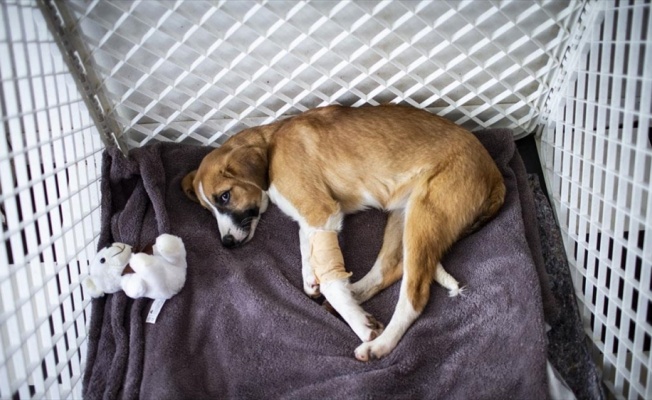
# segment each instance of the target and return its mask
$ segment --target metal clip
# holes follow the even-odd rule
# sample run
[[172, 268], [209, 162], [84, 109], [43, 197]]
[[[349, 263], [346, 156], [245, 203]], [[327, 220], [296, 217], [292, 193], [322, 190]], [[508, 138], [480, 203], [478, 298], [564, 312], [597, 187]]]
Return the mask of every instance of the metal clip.
[[64, 29], [65, 27], [65, 23], [62, 15], [58, 7], [55, 2], [50, 0], [45, 2], [45, 5], [50, 8], [53, 12], [53, 18], [56, 25], [58, 29]]

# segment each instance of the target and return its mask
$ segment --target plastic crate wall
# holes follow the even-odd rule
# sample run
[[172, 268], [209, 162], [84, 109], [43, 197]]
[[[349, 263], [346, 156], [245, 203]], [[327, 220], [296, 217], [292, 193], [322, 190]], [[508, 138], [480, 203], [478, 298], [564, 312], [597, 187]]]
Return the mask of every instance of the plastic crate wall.
[[650, 353], [652, 334], [652, 202], [650, 176], [652, 172], [652, 132], [650, 122], [652, 110], [652, 17], [650, 2], [603, 1], [594, 3], [582, 22], [586, 29], [577, 47], [563, 65], [565, 81], [556, 94], [552, 96], [551, 113], [541, 136], [540, 152], [552, 198], [562, 232], [586, 331], [593, 342], [595, 359], [602, 368], [604, 381], [617, 398], [652, 399], [652, 360]]
[[[577, 23], [581, 11], [597, 2], [576, 1], [324, 2], [45, 1], [63, 22], [76, 47], [73, 59], [94, 78], [88, 86], [96, 104], [85, 105], [40, 14], [33, 1], [6, 0], [1, 4], [0, 69], [2, 76], [2, 129], [8, 139], [0, 148], [1, 199], [8, 218], [1, 237], [6, 245], [0, 252], [0, 276], [0, 330], [3, 342], [0, 381], [0, 397], [79, 397], [85, 354], [85, 331], [90, 305], [78, 283], [93, 252], [99, 225], [99, 164], [105, 127], [93, 126], [91, 115], [96, 105], [113, 123], [110, 127], [131, 148], [153, 141], [173, 141], [215, 146], [240, 129], [327, 104], [363, 105], [391, 102], [409, 104], [436, 112], [471, 129], [482, 127], [512, 127], [517, 137], [532, 131], [549, 113], [540, 147], [572, 265], [580, 294], [585, 280], [595, 286], [597, 281], [582, 271], [585, 261], [576, 259], [575, 242], [598, 260], [610, 243], [594, 248], [575, 240], [575, 214], [590, 218], [583, 200], [593, 194], [567, 199], [567, 193], [583, 188], [573, 165], [587, 162], [574, 146], [570, 129], [589, 132], [581, 122], [563, 120], [575, 95], [570, 93], [579, 52], [586, 41], [583, 29], [594, 19], [588, 12], [581, 24]], [[634, 355], [640, 340], [649, 347], [647, 301], [650, 292], [639, 284], [628, 289], [631, 297], [618, 300], [619, 288], [608, 290], [612, 304], [621, 305], [635, 298], [639, 309], [609, 308], [615, 316], [608, 320], [593, 312], [607, 302], [586, 309], [587, 333], [607, 330], [613, 321], [627, 321], [631, 335], [611, 328], [596, 345], [596, 356], [605, 358], [605, 375], [615, 396], [648, 395], [649, 353]], [[636, 264], [649, 283], [649, 238], [639, 252], [626, 253], [634, 266], [623, 279], [636, 283]], [[647, 373], [632, 390], [634, 378], [619, 369], [623, 365]], [[606, 340], [613, 348], [614, 338], [623, 350], [616, 356], [604, 352]], [[609, 95], [602, 111], [623, 110], [626, 104], [612, 104]], [[603, 7], [637, 7], [647, 10], [650, 6], [608, 2]], [[623, 221], [637, 212], [625, 201]], [[600, 264], [603, 276], [621, 276], [610, 272], [611, 264]], [[596, 159], [594, 168], [614, 172], [612, 167]], [[645, 184], [637, 180], [639, 191], [650, 204]], [[568, 48], [569, 40], [582, 37], [582, 46]], [[649, 86], [649, 74], [633, 79]], [[645, 214], [643, 228], [650, 227], [649, 214]], [[624, 80], [629, 71], [621, 70], [616, 75]], [[613, 235], [619, 245], [630, 240]], [[623, 182], [635, 181], [623, 171]], [[592, 330], [595, 319], [605, 324]], [[649, 32], [641, 42], [650, 43]]]
[[583, 1], [463, 1], [297, 2], [289, 1], [259, 2], [243, 1], [205, 2], [195, 1], [153, 2], [149, 1], [91, 2], [74, 0], [56, 3], [62, 14], [67, 14], [84, 48], [79, 51], [81, 62], [99, 75], [95, 88], [107, 97], [106, 112], [118, 122], [128, 147], [139, 147], [152, 140], [218, 145], [234, 132], [316, 107], [336, 103], [355, 106], [384, 103], [403, 103], [431, 110], [471, 129], [482, 127], [511, 127], [518, 136], [532, 131], [560, 64], [570, 30], [584, 5]]
[[0, 241], [0, 399], [52, 398], [81, 398], [81, 378], [86, 359], [86, 337], [90, 300], [81, 289], [80, 276], [88, 270], [88, 258], [94, 255], [96, 238], [99, 233], [99, 178], [103, 143], [53, 37], [48, 30], [41, 12], [34, 3], [2, 1], [0, 7], [0, 207], [2, 214]]

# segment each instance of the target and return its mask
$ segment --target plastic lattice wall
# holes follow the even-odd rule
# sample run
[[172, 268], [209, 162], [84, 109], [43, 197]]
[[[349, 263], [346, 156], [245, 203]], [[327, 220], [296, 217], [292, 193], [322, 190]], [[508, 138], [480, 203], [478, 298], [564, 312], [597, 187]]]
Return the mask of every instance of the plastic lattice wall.
[[94, 254], [96, 238], [99, 232], [99, 180], [103, 142], [54, 39], [39, 9], [32, 3], [5, 1], [0, 3], [0, 175], [2, 226], [0, 233], [0, 393], [1, 399], [51, 398], [81, 398], [81, 378], [86, 358], [86, 335], [91, 300], [84, 297], [80, 284], [80, 276], [87, 271], [89, 258]]
[[562, 231], [587, 334], [592, 339], [596, 361], [602, 366], [605, 383], [618, 398], [652, 398], [652, 359], [650, 355], [652, 332], [652, 203], [650, 176], [652, 172], [652, 132], [650, 122], [652, 114], [652, 18], [649, 2], [604, 2], [592, 3], [582, 22], [585, 30], [577, 47], [563, 65], [565, 79], [557, 94], [552, 97], [551, 114], [541, 137], [541, 154], [551, 194]]
[[350, 105], [401, 103], [427, 109], [469, 128], [510, 127], [517, 138], [536, 130], [540, 135], [540, 153], [550, 193], [562, 231], [587, 332], [608, 387], [616, 398], [652, 398], [652, 362], [650, 356], [652, 329], [652, 243], [650, 207], [652, 58], [649, 1], [310, 1], [63, 1], [7, 0], [0, 3], [0, 132], [0, 175], [2, 223], [0, 254], [0, 398], [79, 398], [85, 358], [89, 303], [78, 282], [86, 270], [99, 229], [99, 174], [102, 149], [113, 140], [132, 149], [157, 140], [216, 146], [239, 130], [331, 103]]
[[242, 1], [213, 3], [189, 1], [165, 2], [138, 1], [118, 2], [74, 2], [58, 3], [70, 25], [79, 33], [81, 62], [98, 74], [97, 89], [107, 95], [109, 114], [118, 121], [130, 147], [140, 146], [152, 139], [217, 144], [244, 127], [264, 123], [315, 107], [335, 103], [348, 105], [404, 103], [432, 110], [467, 127], [511, 127], [517, 135], [531, 132], [559, 67], [572, 26], [582, 8], [583, 2], [464, 1], [298, 2], [254, 2]]

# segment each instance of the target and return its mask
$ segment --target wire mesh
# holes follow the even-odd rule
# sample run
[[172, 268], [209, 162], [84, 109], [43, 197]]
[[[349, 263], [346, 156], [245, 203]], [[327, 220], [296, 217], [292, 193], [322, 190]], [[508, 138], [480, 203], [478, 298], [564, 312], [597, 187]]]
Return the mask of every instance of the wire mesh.
[[574, 282], [589, 337], [593, 339], [596, 359], [602, 367], [606, 384], [617, 398], [652, 398], [652, 360], [650, 353], [652, 329], [652, 203], [650, 176], [652, 169], [652, 136], [650, 122], [652, 111], [652, 31], [649, 27], [652, 19], [649, 2], [615, 2], [594, 2], [594, 10], [586, 19], [587, 29], [572, 61], [564, 66], [567, 79], [555, 100], [541, 143], [541, 152], [573, 274]]
[[[155, 140], [217, 145], [238, 130], [333, 102], [348, 105], [404, 103], [433, 111], [467, 127], [511, 127], [517, 136], [528, 133], [549, 114], [541, 140], [541, 154], [589, 334], [609, 388], [619, 398], [652, 398], [652, 364], [650, 353], [652, 330], [652, 249], [650, 208], [652, 59], [649, 2], [466, 1], [296, 2], [72, 1], [55, 3], [74, 17], [71, 32], [78, 33], [86, 46], [76, 55], [98, 78], [90, 86], [108, 100], [102, 112], [117, 122], [130, 147], [138, 147]], [[84, 366], [89, 302], [78, 283], [94, 251], [93, 243], [99, 231], [99, 179], [101, 136], [37, 7], [30, 1], [7, 0], [0, 3], [0, 107], [0, 175], [2, 223], [0, 254], [0, 355], [0, 398], [80, 397], [80, 379]]]
[[570, 35], [570, 28], [584, 5], [582, 1], [560, 2], [485, 1], [359, 2], [152, 2], [148, 1], [106, 2], [73, 1], [59, 4], [69, 9], [75, 20], [74, 24], [90, 51], [80, 57], [101, 76], [97, 86], [114, 104], [110, 112], [122, 127], [130, 147], [139, 147], [151, 140], [185, 142], [216, 146], [233, 132], [322, 105], [335, 103], [357, 106], [365, 104], [404, 103], [434, 111], [467, 127], [510, 127], [519, 135], [532, 131]]
[[2, 228], [0, 232], [0, 336], [2, 340], [0, 370], [0, 398], [24, 399], [34, 397], [56, 398], [81, 397], [81, 378], [86, 356], [86, 328], [89, 316], [89, 299], [83, 295], [80, 285], [80, 275], [88, 269], [87, 259], [94, 253], [94, 241], [99, 231], [99, 173], [103, 144], [53, 39], [38, 8], [31, 2], [2, 1], [0, 5], [0, 89], [0, 206], [2, 213]]

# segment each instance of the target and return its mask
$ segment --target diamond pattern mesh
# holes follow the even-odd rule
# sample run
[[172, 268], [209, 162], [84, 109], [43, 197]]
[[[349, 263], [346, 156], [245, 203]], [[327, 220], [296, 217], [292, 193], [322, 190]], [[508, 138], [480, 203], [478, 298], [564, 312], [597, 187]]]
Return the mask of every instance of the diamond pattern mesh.
[[77, 0], [63, 3], [74, 16], [76, 27], [88, 48], [81, 58], [101, 76], [97, 86], [112, 102], [110, 113], [122, 128], [130, 147], [138, 147], [153, 139], [201, 144], [218, 144], [236, 131], [315, 107], [335, 103], [356, 106], [365, 104], [402, 103], [431, 110], [471, 129], [479, 127], [511, 127], [517, 135], [529, 132], [535, 126], [573, 23], [583, 3], [503, 1], [419, 2], [221, 2], [216, 4], [197, 1], [158, 2], [146, 1], [110, 2]]

